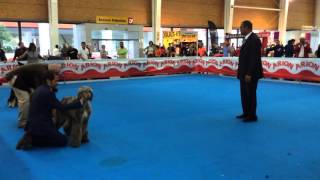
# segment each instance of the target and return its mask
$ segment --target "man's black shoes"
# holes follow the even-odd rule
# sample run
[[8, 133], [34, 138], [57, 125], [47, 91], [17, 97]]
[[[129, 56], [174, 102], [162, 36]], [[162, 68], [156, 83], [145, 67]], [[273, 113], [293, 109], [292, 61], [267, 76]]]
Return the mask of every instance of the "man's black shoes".
[[247, 115], [244, 114], [236, 116], [237, 119], [243, 119], [247, 117]]
[[244, 123], [245, 122], [255, 122], [259, 119], [258, 118], [255, 114], [255, 116], [252, 116], [248, 115], [250, 116], [244, 114], [236, 116], [237, 119], [242, 119]]
[[248, 116], [244, 118], [243, 121], [244, 122], [255, 122], [259, 119], [258, 118], [257, 116]]

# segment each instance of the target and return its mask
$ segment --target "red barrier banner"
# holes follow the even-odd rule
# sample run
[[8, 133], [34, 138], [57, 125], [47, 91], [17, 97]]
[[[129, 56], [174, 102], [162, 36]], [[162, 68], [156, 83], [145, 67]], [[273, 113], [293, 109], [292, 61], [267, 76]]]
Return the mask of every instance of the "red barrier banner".
[[[90, 60], [82, 61], [84, 60], [66, 61], [45, 61], [42, 63], [58, 63], [62, 65], [61, 74], [61, 80], [78, 80], [83, 79], [106, 78], [117, 76], [122, 76], [126, 77], [131, 76], [139, 76], [165, 74], [188, 73], [195, 72], [221, 74], [235, 76], [237, 72], [238, 62], [238, 57], [182, 57], [180, 58], [165, 58], [143, 59], [121, 60], [122, 61], [112, 60]], [[262, 62], [265, 77], [283, 78], [287, 79], [300, 80], [320, 81], [320, 59], [312, 58], [262, 58]], [[5, 74], [18, 66], [16, 63], [0, 63], [0, 83], [5, 81], [3, 78]]]

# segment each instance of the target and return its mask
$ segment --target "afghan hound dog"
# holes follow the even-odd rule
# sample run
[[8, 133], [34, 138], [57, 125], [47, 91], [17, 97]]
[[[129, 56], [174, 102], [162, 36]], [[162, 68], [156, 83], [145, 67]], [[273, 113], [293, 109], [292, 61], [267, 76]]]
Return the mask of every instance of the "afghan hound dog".
[[87, 86], [83, 86], [78, 89], [78, 91], [77, 96], [65, 97], [62, 99], [61, 103], [64, 104], [68, 104], [73, 103], [77, 101], [81, 98], [83, 99], [83, 107], [78, 109], [74, 109], [66, 111], [60, 112], [62, 111], [58, 111], [54, 112], [56, 115], [54, 119], [57, 128], [63, 127], [65, 133], [69, 138], [69, 145], [73, 147], [78, 147], [83, 143], [87, 143], [89, 142], [88, 131], [88, 123], [91, 113], [92, 109], [91, 108], [91, 102], [93, 98], [93, 89]]

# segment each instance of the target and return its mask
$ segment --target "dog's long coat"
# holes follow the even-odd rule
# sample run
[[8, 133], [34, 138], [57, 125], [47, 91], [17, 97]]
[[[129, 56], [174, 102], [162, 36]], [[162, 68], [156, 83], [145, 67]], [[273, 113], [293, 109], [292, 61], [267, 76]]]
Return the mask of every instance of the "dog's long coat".
[[56, 125], [59, 129], [59, 127], [63, 127], [65, 132], [68, 137], [69, 135], [69, 142], [70, 146], [76, 147], [80, 147], [81, 143], [85, 143], [89, 142], [88, 133], [88, 123], [91, 113], [91, 101], [93, 96], [93, 92], [91, 88], [89, 87], [80, 87], [78, 92], [78, 96], [66, 97], [63, 98], [61, 102], [63, 104], [67, 104], [72, 103], [79, 100], [82, 97], [84, 93], [90, 93], [90, 98], [86, 99], [85, 97], [83, 100], [83, 107], [79, 109], [68, 110], [68, 111], [63, 112], [57, 111], [56, 114], [57, 114], [56, 119]]

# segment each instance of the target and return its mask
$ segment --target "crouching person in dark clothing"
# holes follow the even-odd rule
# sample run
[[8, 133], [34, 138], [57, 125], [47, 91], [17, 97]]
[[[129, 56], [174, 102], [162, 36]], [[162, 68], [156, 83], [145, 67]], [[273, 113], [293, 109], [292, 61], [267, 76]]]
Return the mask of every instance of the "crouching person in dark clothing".
[[67, 145], [67, 137], [59, 132], [56, 127], [53, 121], [53, 110], [56, 109], [63, 111], [71, 109], [76, 109], [82, 107], [83, 99], [70, 104], [61, 104], [59, 100], [57, 99], [55, 94], [56, 90], [56, 86], [58, 81], [58, 76], [52, 71], [48, 71], [45, 75], [46, 83], [36, 88], [31, 97], [29, 110], [26, 127], [25, 128], [25, 133], [21, 140], [17, 143], [16, 149], [22, 149], [26, 150], [34, 146], [42, 146], [61, 147]]

